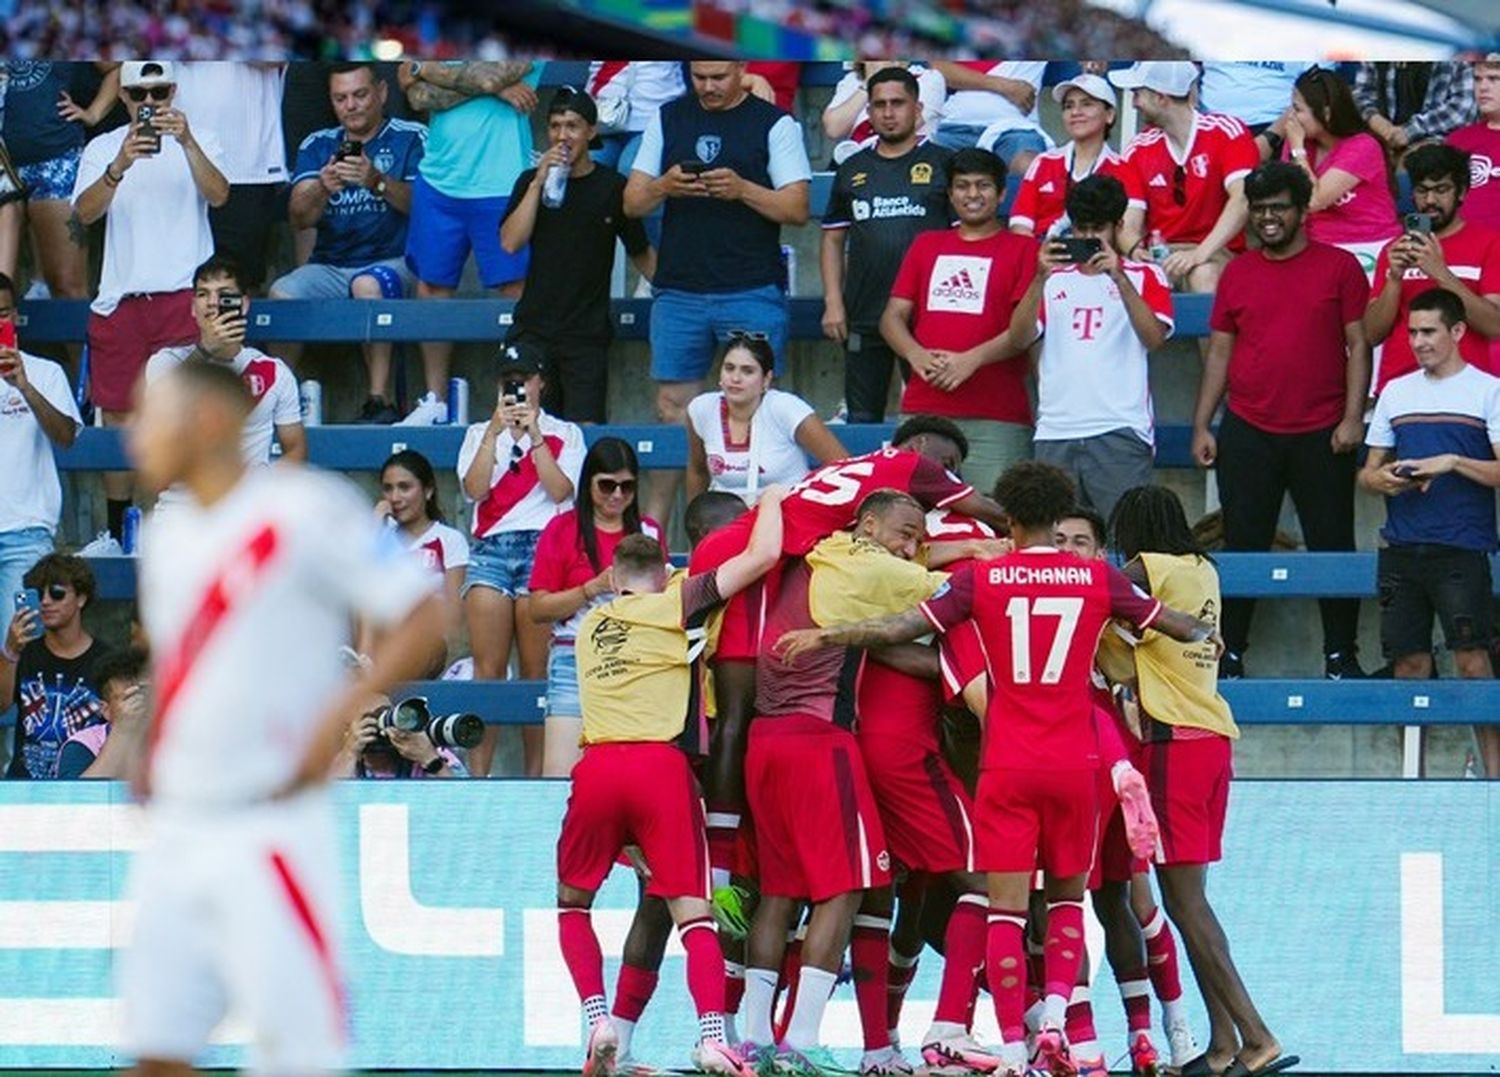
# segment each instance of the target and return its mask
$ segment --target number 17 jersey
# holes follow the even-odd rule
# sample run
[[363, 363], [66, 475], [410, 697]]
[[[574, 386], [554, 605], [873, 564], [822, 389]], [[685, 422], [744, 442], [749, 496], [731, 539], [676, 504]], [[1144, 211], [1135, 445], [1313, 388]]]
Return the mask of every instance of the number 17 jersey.
[[1092, 770], [1099, 765], [1098, 743], [1092, 717], [1091, 672], [1099, 635], [1112, 616], [1146, 629], [1158, 618], [1163, 607], [1110, 564], [1046, 546], [1024, 548], [990, 561], [978, 562], [954, 574], [946, 586], [920, 607], [936, 628], [943, 632], [973, 618], [990, 659], [993, 683], [985, 720], [981, 769], [1046, 770]]

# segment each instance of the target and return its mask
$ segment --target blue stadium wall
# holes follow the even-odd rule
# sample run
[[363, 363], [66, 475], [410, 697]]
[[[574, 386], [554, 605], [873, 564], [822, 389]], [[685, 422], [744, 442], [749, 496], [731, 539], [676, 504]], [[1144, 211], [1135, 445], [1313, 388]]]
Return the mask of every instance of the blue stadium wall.
[[[1234, 786], [1225, 863], [1212, 871], [1210, 888], [1247, 984], [1287, 1049], [1302, 1055], [1306, 1072], [1500, 1073], [1500, 806], [1500, 782], [1242, 781]], [[354, 1064], [361, 1067], [571, 1069], [581, 1060], [579, 1010], [558, 953], [553, 908], [553, 849], [567, 785], [555, 782], [345, 783], [337, 787], [344, 883], [343, 955], [353, 1004]], [[82, 783], [0, 784], [0, 1028], [0, 1068], [107, 1067], [124, 1061], [113, 1046], [119, 1011], [112, 994], [112, 965], [129, 931], [130, 911], [121, 901], [130, 852], [141, 840], [140, 818], [120, 786]], [[657, 995], [638, 1030], [636, 1056], [659, 1064], [684, 1066], [694, 1027], [674, 939]], [[601, 894], [595, 919], [614, 976], [636, 888], [619, 869]], [[907, 1007], [902, 1039], [914, 1043], [930, 1015], [940, 962], [925, 959]], [[859, 1041], [852, 995], [842, 986], [829, 1011], [829, 1040], [853, 1059]], [[1095, 975], [1101, 1038], [1112, 1049], [1125, 1043], [1117, 996], [1106, 970]], [[205, 1062], [232, 1066], [242, 1056], [231, 1024]], [[1197, 1010], [1195, 1027], [1206, 1040], [1206, 1018]], [[980, 1035], [993, 1034], [987, 1005]], [[1090, 950], [1101, 955], [1096, 928]]]

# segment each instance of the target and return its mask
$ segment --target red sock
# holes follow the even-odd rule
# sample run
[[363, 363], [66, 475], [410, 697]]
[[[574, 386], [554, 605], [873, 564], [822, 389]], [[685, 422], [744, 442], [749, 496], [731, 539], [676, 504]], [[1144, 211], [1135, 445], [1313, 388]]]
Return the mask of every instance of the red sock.
[[988, 913], [987, 942], [987, 976], [1003, 1041], [1008, 1044], [1024, 1042], [1025, 984], [1024, 974], [1026, 909], [1006, 910], [991, 907]]
[[590, 910], [575, 908], [560, 908], [558, 915], [559, 940], [561, 952], [580, 999], [600, 998], [604, 997], [604, 971], [601, 947], [592, 927]]
[[855, 995], [866, 1051], [880, 1050], [890, 1045], [887, 1020], [888, 994], [887, 968], [890, 920], [878, 916], [858, 915], [852, 931], [850, 950]]
[[725, 1014], [738, 1015], [745, 991], [745, 974], [743, 966], [739, 965], [731, 966], [726, 962], [725, 987]]
[[1082, 901], [1056, 901], [1048, 903], [1048, 921], [1044, 947], [1045, 981], [1045, 992], [1048, 997], [1059, 996], [1065, 1000], [1069, 998], [1077, 981], [1079, 969], [1086, 955]]
[[682, 923], [677, 929], [686, 955], [686, 979], [698, 1014], [723, 1014], [725, 1005], [725, 967], [714, 921], [710, 916]]
[[627, 963], [622, 963], [617, 981], [615, 1001], [611, 1012], [613, 1016], [632, 1022], [638, 1022], [654, 993], [658, 982], [658, 971], [641, 968]]
[[1149, 921], [1141, 926], [1145, 937], [1150, 977], [1157, 998], [1164, 1003], [1176, 1001], [1182, 996], [1177, 947], [1174, 933], [1167, 921], [1161, 908], [1157, 907]]
[[888, 1030], [898, 1028], [901, 1014], [907, 992], [916, 974], [918, 966], [918, 958], [908, 958], [891, 950], [887, 971], [887, 1012], [886, 1021]]
[[1066, 1011], [1064, 1032], [1068, 1041], [1073, 1044], [1087, 1043], [1097, 1040], [1089, 990], [1088, 986], [1080, 985], [1074, 988]]
[[987, 966], [982, 966], [977, 970], [976, 979], [976, 992], [968, 1007], [964, 1024], [966, 1029], [972, 1033], [979, 995], [981, 992], [990, 993], [988, 981]]
[[945, 960], [934, 1021], [963, 1023], [977, 996], [977, 971], [985, 962], [987, 942], [987, 908], [982, 896], [965, 893], [959, 897], [946, 928], [944, 952]]
[[786, 992], [784, 1004], [779, 1018], [772, 1023], [776, 1042], [782, 1042], [796, 1005], [797, 989], [800, 978], [802, 941], [795, 937], [786, 947], [778, 992], [784, 987]]
[[[710, 866], [716, 875], [720, 873], [726, 875], [732, 871], [738, 831], [741, 819], [740, 813], [728, 806], [712, 803], [707, 806], [706, 815]], [[722, 885], [720, 879], [715, 879], [715, 885]]]
[[1149, 1031], [1151, 1026], [1150, 987], [1148, 974], [1145, 967], [1117, 972], [1117, 979], [1126, 1015], [1129, 1032]]

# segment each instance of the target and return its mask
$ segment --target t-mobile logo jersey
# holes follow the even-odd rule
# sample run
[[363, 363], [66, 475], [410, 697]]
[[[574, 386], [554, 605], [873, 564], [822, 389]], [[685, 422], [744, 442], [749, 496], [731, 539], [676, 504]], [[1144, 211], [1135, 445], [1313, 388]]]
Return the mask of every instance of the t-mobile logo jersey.
[[1082, 341], [1093, 341], [1103, 323], [1104, 317], [1104, 310], [1102, 306], [1096, 307], [1076, 307], [1073, 311], [1072, 327], [1076, 338]]
[[993, 261], [986, 257], [944, 254], [936, 258], [930, 278], [927, 307], [931, 311], [971, 314], [983, 314], [987, 284]]

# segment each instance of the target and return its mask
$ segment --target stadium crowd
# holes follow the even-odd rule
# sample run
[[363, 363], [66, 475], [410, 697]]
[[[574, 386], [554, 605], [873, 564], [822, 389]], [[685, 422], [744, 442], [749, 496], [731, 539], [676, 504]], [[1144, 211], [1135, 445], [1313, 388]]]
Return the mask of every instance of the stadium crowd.
[[[1103, 1074], [1087, 986], [1081, 902], [1092, 891], [1128, 1022], [1134, 1073], [1269, 1074], [1293, 1064], [1244, 988], [1203, 885], [1219, 856], [1237, 728], [1216, 681], [1243, 675], [1254, 606], [1220, 597], [1217, 573], [1173, 493], [1152, 484], [1155, 429], [1147, 358], [1174, 332], [1173, 292], [1214, 295], [1193, 426], [1193, 456], [1218, 472], [1228, 549], [1268, 549], [1287, 493], [1312, 550], [1352, 550], [1355, 484], [1386, 499], [1379, 567], [1382, 648], [1396, 678], [1432, 677], [1435, 618], [1461, 677], [1492, 678], [1495, 488], [1500, 486], [1500, 172], [1500, 54], [1471, 65], [1370, 65], [1351, 85], [1325, 68], [1148, 61], [1043, 85], [1044, 63], [868, 63], [834, 95], [824, 127], [841, 142], [820, 241], [824, 335], [843, 352], [848, 419], [880, 422], [897, 371], [901, 417], [889, 448], [854, 457], [806, 401], [777, 387], [791, 336], [781, 228], [809, 221], [812, 167], [785, 65], [595, 63], [587, 88], [539, 89], [540, 66], [522, 59], [330, 65], [316, 83], [332, 115], [284, 153], [288, 80], [277, 65], [7, 63], [0, 296], [0, 594], [16, 598], [0, 652], [0, 698], [15, 703], [9, 777], [124, 777], [153, 686], [182, 673], [170, 657], [151, 673], [149, 633], [104, 642], [84, 625], [97, 590], [87, 557], [54, 551], [63, 498], [54, 456], [84, 425], [69, 371], [15, 341], [21, 243], [52, 295], [86, 295], [84, 228], [103, 229], [89, 320], [87, 402], [152, 460], [138, 492], [127, 472], [107, 477], [108, 528], [83, 554], [144, 553], [158, 583], [189, 544], [213, 472], [263, 498], [308, 452], [294, 359], [247, 343], [257, 298], [451, 298], [472, 258], [483, 290], [520, 299], [493, 366], [494, 410], [467, 428], [455, 470], [468, 510], [460, 527], [446, 521], [431, 460], [405, 449], [383, 463], [371, 531], [421, 564], [449, 616], [423, 638], [378, 623], [376, 595], [337, 597], [362, 619], [347, 662], [362, 669], [389, 630], [430, 677], [444, 673], [467, 637], [475, 678], [546, 681], [546, 722], [524, 733], [524, 772], [573, 778], [558, 850], [560, 946], [589, 1024], [587, 1074], [622, 1070], [675, 922], [700, 1028], [693, 1064], [710, 1073], [833, 1074], [838, 1066], [819, 1045], [822, 1013], [849, 950], [869, 1075], [913, 1073], [893, 1030], [925, 941], [945, 953], [942, 992], [920, 1058], [945, 1072]], [[687, 573], [670, 574], [665, 543], [675, 486], [644, 488], [632, 445], [582, 428], [608, 419], [609, 291], [618, 243], [651, 289], [651, 371], [660, 419], [687, 427]], [[492, 774], [496, 728], [383, 697], [360, 700], [342, 725], [332, 773], [375, 780]], [[611, 1009], [588, 909], [605, 876], [627, 847], [642, 876], [642, 900]], [[368, 347], [362, 423], [447, 424], [448, 343], [423, 344], [424, 395], [403, 419], [391, 398], [391, 352]], [[1321, 604], [1326, 676], [1364, 678], [1355, 641], [1357, 601]], [[194, 400], [206, 408], [198, 470], [177, 466], [163, 435]], [[1181, 1001], [1179, 935], [1211, 1018], [1200, 1052]], [[1003, 1043], [984, 1048], [970, 1034], [981, 985], [993, 995]], [[299, 265], [278, 265], [266, 238], [281, 212], [298, 235]], [[1146, 126], [1117, 151], [1108, 143], [1126, 92]], [[1500, 776], [1500, 727], [1475, 727], [1485, 770]], [[302, 477], [288, 480], [292, 499], [354, 498]], [[375, 571], [325, 536], [318, 556]], [[1062, 131], [1042, 125], [1041, 93], [1061, 107]], [[1152, 1034], [1151, 995], [1162, 1003], [1163, 1054]], [[402, 599], [415, 601], [417, 571], [403, 564]]]

